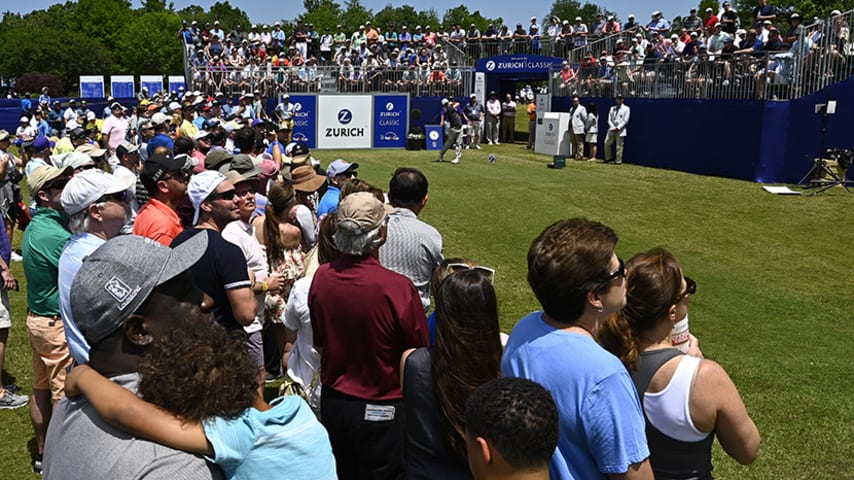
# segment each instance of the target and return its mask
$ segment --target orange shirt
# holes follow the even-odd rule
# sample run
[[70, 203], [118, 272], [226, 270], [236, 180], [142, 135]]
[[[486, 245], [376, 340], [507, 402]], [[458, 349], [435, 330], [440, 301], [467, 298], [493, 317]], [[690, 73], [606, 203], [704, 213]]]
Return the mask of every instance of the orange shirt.
[[152, 239], [168, 247], [170, 246], [173, 239], [184, 230], [180, 219], [177, 212], [164, 203], [154, 198], [150, 198], [148, 202], [138, 211], [133, 228], [133, 234]]
[[536, 121], [536, 105], [533, 101], [528, 105], [527, 110], [527, 112], [529, 116], [530, 121]]

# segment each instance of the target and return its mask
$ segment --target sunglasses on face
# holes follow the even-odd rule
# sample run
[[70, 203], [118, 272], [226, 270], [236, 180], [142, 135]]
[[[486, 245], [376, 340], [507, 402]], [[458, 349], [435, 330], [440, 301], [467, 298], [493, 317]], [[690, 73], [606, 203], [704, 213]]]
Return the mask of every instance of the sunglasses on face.
[[696, 293], [697, 285], [695, 281], [685, 275], [686, 287], [685, 291], [680, 294], [677, 298], [676, 303], [680, 302], [681, 300], [690, 295], [694, 295]]
[[190, 176], [189, 173], [182, 171], [178, 172], [175, 172], [164, 175], [163, 180], [173, 179], [179, 182], [185, 183], [189, 181]]
[[231, 201], [235, 198], [236, 194], [236, 190], [232, 189], [227, 191], [218, 193], [211, 194], [208, 198], [211, 201], [218, 200]]
[[619, 265], [617, 269], [613, 272], [609, 273], [606, 282], [609, 282], [617, 278], [625, 277], [626, 272], [625, 269], [625, 265], [623, 259], [618, 258]]
[[478, 265], [472, 266], [468, 264], [464, 263], [449, 263], [446, 268], [451, 273], [455, 273], [459, 271], [466, 270], [473, 270], [479, 272], [484, 275], [489, 279], [490, 283], [494, 283], [495, 269]]

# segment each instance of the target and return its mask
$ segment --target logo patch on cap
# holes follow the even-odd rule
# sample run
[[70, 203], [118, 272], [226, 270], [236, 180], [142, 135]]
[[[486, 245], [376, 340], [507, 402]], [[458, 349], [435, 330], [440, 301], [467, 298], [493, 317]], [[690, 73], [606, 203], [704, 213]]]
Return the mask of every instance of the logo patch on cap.
[[139, 285], [133, 290], [121, 280], [114, 275], [105, 285], [105, 289], [118, 303], [118, 309], [123, 310], [136, 296], [140, 290]]

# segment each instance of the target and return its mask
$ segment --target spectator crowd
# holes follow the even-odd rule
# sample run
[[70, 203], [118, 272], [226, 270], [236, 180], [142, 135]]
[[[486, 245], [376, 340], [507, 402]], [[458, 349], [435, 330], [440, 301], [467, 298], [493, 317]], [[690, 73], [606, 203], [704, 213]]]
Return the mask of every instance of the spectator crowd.
[[[418, 168], [397, 168], [385, 191], [359, 177], [359, 164], [340, 159], [321, 163], [304, 144], [290, 141], [293, 107], [286, 96], [269, 116], [252, 93], [241, 96], [237, 105], [193, 90], [177, 97], [142, 94], [134, 109], [113, 100], [97, 114], [73, 99], [64, 111], [48, 98], [37, 107], [55, 112], [47, 128], [22, 120], [19, 156], [11, 152], [12, 135], [0, 130], [0, 173], [9, 187], [27, 179], [28, 200], [12, 189], [0, 191], [4, 221], [24, 228], [21, 257], [26, 278], [27, 328], [35, 379], [31, 399], [10, 386], [0, 392], [0, 408], [19, 408], [29, 403], [37, 453], [33, 467], [47, 478], [254, 478], [289, 474], [301, 478], [503, 478], [522, 472], [534, 477], [606, 478], [607, 474], [646, 479], [661, 474], [708, 476], [711, 472], [711, 443], [717, 434], [726, 452], [742, 463], [751, 463], [758, 453], [759, 435], [729, 377], [716, 363], [703, 359], [695, 337], [675, 341], [670, 334], [674, 323], [686, 321], [690, 299], [698, 287], [664, 249], [644, 252], [625, 263], [615, 255], [616, 233], [600, 223], [576, 218], [550, 224], [533, 242], [528, 253], [528, 281], [543, 309], [523, 317], [509, 336], [499, 330], [494, 270], [465, 257], [445, 258], [442, 233], [419, 218], [429, 201], [429, 181]], [[1, 328], [4, 342], [12, 321], [7, 293], [18, 285], [10, 270], [10, 232], [0, 228]], [[480, 107], [475, 96], [465, 108], [444, 100], [445, 115], [453, 130], [499, 109]], [[662, 404], [686, 404], [692, 390], [704, 401], [676, 420]], [[498, 143], [498, 123], [487, 118], [486, 143]], [[268, 402], [263, 386], [281, 380], [280, 396]], [[665, 395], [659, 390], [669, 382], [681, 386]]]

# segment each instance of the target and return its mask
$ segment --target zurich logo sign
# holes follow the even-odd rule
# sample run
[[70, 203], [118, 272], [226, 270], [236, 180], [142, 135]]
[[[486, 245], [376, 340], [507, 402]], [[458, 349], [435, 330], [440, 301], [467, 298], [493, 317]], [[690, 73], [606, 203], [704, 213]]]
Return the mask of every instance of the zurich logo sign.
[[489, 71], [495, 70], [496, 64], [494, 61], [490, 60], [491, 61], [487, 61], [486, 65], [486, 69]]
[[352, 112], [348, 109], [342, 109], [337, 113], [337, 118], [340, 124], [347, 125], [352, 121], [353, 117]]

